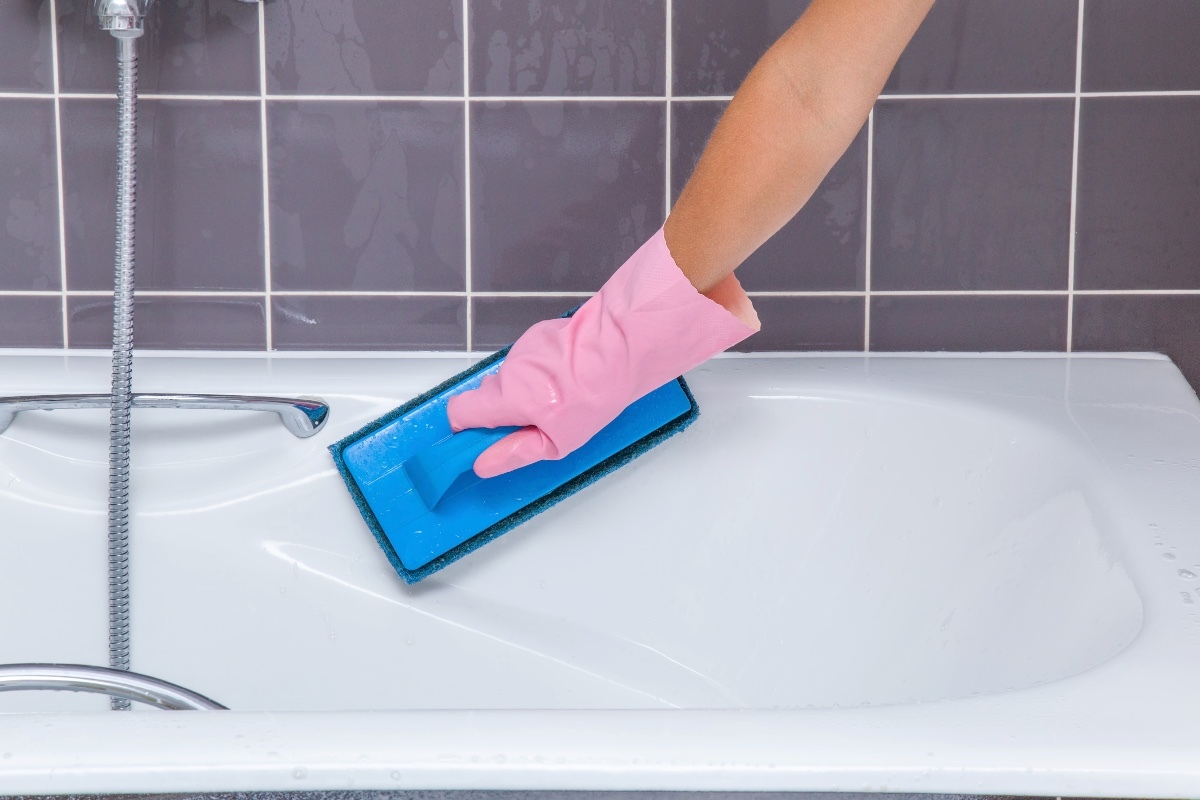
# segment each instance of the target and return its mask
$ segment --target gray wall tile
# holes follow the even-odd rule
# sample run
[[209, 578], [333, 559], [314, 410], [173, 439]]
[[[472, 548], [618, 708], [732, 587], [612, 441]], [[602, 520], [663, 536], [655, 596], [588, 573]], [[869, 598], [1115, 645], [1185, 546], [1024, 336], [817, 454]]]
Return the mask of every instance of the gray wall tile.
[[0, 347], [58, 348], [63, 346], [62, 302], [59, 297], [25, 296], [0, 296]]
[[460, 95], [463, 87], [462, 4], [457, 0], [277, 0], [265, 6], [268, 77], [268, 86], [271, 92], [307, 94], [384, 95], [400, 94]]
[[50, 4], [42, 0], [6, 0], [0, 4], [0, 91], [53, 91]]
[[1074, 348], [1083, 351], [1151, 351], [1165, 353], [1173, 359], [1194, 387], [1200, 388], [1200, 338], [1197, 334], [1200, 317], [1200, 296], [1137, 295], [1127, 296], [1084, 295], [1075, 297], [1074, 330]]
[[[148, 93], [258, 94], [260, 90], [258, 43], [258, 7], [227, 0], [159, 0], [147, 18], [145, 35], [139, 41], [139, 91]], [[93, 0], [58, 0], [60, 39], [59, 53], [62, 89], [71, 92], [114, 92], [116, 88], [116, 46], [111, 35], [100, 30], [92, 9]]]
[[1075, 83], [1078, 7], [1075, 0], [938, 0], [899, 60], [886, 85], [885, 93], [1073, 92]]
[[584, 302], [586, 297], [474, 297], [472, 301], [474, 348], [479, 351], [489, 351], [499, 349], [513, 343], [528, 327], [540, 321], [559, 317]]
[[873, 297], [871, 308], [871, 349], [881, 351], [1045, 351], [1064, 350], [1066, 343], [1067, 298], [1063, 296], [937, 296]]
[[[748, 291], [789, 291], [856, 290], [864, 287], [866, 223], [867, 130], [865, 126], [836, 164], [803, 210], [751, 256], [738, 270], [739, 279]], [[677, 199], [695, 167], [714, 127], [727, 104], [723, 102], [673, 102], [673, 163], [672, 168], [673, 198]]]
[[1151, 98], [1086, 98], [1081, 106], [1076, 255], [1076, 287], [1085, 289], [1152, 288], [1167, 289], [1200, 288], [1200, 153], [1200, 97], [1155, 97]]
[[872, 288], [893, 290], [1066, 289], [1067, 283], [1074, 107], [1070, 99], [1023, 99], [1015, 100], [905, 100], [882, 103], [876, 109]]
[[[258, 103], [143, 100], [140, 104], [137, 212], [137, 288], [169, 290], [264, 290], [260, 109]], [[79, 290], [107, 290], [112, 286], [116, 167], [116, 103], [108, 100], [64, 99], [62, 103], [64, 173], [69, 288]]]
[[282, 350], [464, 350], [466, 345], [466, 307], [464, 298], [442, 297], [393, 297], [290, 296], [273, 298], [273, 331], [275, 346]]
[[471, 0], [471, 91], [473, 95], [660, 95], [665, 91], [665, 0], [595, 0], [583, 4], [574, 0], [547, 0], [531, 4], [528, 0]]
[[61, 265], [58, 238], [58, 203], [54, 107], [53, 100], [0, 100], [0, 198], [0, 290], [57, 290], [61, 283]]
[[761, 56], [803, 12], [809, 5], [809, 0], [674, 0], [673, 25], [674, 95], [681, 96], [733, 94]]
[[[203, 350], [210, 349], [233, 350], [260, 350], [265, 348], [264, 302], [262, 298], [244, 297], [202, 297], [142, 296], [135, 299], [134, 322], [134, 345], [142, 349]], [[112, 302], [110, 297], [71, 297], [68, 306], [71, 347], [109, 349], [112, 345]]]
[[597, 289], [614, 270], [663, 224], [665, 203], [664, 146], [665, 103], [526, 102], [494, 103], [472, 103], [471, 122], [474, 160], [472, 170], [473, 288], [482, 291], [589, 291]]
[[344, 102], [271, 102], [268, 125], [271, 151], [272, 277], [275, 288], [289, 290], [462, 290], [465, 286], [464, 156], [463, 106], [457, 103], [362, 103]]
[[1082, 89], [1088, 91], [1200, 90], [1200, 5], [1193, 0], [1088, 0], [1085, 8]]
[[765, 351], [861, 351], [863, 347], [865, 305], [862, 297], [754, 297], [753, 302], [763, 326], [761, 331], [734, 348], [742, 352]]

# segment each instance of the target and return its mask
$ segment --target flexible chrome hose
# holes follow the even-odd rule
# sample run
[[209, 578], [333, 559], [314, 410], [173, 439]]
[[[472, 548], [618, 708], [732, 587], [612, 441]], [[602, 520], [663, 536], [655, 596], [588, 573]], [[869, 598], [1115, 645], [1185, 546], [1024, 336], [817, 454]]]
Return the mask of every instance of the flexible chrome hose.
[[[108, 559], [109, 569], [109, 663], [112, 668], [127, 671], [130, 667], [129, 582], [129, 505], [132, 380], [134, 260], [134, 228], [136, 197], [136, 99], [137, 65], [136, 38], [118, 38], [118, 88], [119, 108], [116, 233], [110, 434]], [[115, 710], [130, 709], [129, 699], [113, 697], [110, 706]]]

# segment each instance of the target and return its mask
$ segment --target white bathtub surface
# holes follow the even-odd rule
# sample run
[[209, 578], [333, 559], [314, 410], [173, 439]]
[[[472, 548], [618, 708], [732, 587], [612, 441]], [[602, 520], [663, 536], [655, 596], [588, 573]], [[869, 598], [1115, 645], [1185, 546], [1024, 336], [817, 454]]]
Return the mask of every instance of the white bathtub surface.
[[[470, 363], [453, 358], [150, 357], [138, 360], [137, 391], [322, 396], [333, 408], [328, 428], [310, 440], [293, 439], [271, 414], [145, 410], [135, 412], [132, 558], [133, 668], [204, 693], [235, 710], [227, 714], [111, 713], [98, 697], [4, 694], [0, 697], [0, 794], [354, 788], [587, 788], [863, 790], [1110, 796], [1200, 796], [1200, 403], [1171, 363], [1159, 357], [791, 357], [718, 359], [688, 376], [703, 414], [688, 432], [414, 588], [397, 579], [342, 487], [326, 446]], [[0, 438], [0, 662], [106, 663], [105, 548], [106, 412], [26, 412]], [[0, 355], [0, 395], [106, 390], [107, 361], [96, 356]]]

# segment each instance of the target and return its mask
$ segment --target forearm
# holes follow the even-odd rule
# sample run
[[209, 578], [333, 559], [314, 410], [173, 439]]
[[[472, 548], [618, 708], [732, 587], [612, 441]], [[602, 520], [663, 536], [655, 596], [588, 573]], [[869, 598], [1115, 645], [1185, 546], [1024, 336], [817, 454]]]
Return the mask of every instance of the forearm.
[[860, 130], [895, 63], [934, 0], [814, 0], [807, 11], [761, 59], [736, 93], [665, 225], [666, 242], [676, 262], [698, 290], [709, 292], [800, 210]]

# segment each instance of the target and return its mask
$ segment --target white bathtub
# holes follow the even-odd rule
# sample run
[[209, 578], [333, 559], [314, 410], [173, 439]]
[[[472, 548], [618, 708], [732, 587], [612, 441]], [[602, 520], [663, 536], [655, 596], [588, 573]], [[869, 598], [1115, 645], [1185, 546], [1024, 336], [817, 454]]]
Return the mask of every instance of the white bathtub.
[[[212, 697], [232, 712], [108, 712], [106, 698], [64, 693], [0, 694], [0, 794], [345, 789], [615, 789], [867, 791], [1200, 798], [1200, 441], [1200, 403], [1173, 365], [1162, 357], [777, 357], [720, 359], [688, 376], [703, 414], [688, 432], [415, 588], [399, 581], [352, 505], [325, 447], [470, 363], [465, 359], [425, 357], [146, 356], [137, 360], [137, 390], [321, 396], [333, 407], [329, 425], [313, 439], [292, 438], [274, 416], [240, 412], [143, 410], [135, 412], [132, 556], [132, 668]], [[0, 440], [0, 662], [106, 663], [106, 412], [24, 412]], [[97, 355], [0, 353], [0, 395], [106, 391], [107, 360]]]

